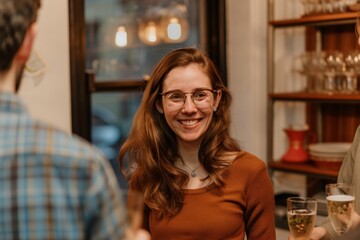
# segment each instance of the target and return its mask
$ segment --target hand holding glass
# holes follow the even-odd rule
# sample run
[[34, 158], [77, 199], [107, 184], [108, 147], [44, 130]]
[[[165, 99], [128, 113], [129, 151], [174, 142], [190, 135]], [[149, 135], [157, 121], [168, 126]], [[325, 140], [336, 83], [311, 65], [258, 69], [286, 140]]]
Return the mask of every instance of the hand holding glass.
[[317, 210], [317, 202], [315, 199], [309, 198], [296, 197], [292, 197], [287, 199], [287, 209], [288, 225], [290, 230], [290, 234], [293, 240], [309, 240], [315, 225], [315, 221]]
[[139, 192], [133, 191], [126, 189], [121, 189], [121, 195], [123, 203], [124, 203], [126, 216], [126, 240], [130, 240], [135, 239], [138, 230], [141, 228], [143, 215], [143, 197], [141, 193]]
[[334, 184], [330, 184], [326, 185], [327, 205], [328, 210], [328, 214], [331, 223], [334, 229], [338, 235], [341, 235], [348, 231], [350, 227], [351, 219], [354, 209], [354, 202], [355, 198], [354, 191], [354, 187], [352, 184], [344, 183], [338, 183]]

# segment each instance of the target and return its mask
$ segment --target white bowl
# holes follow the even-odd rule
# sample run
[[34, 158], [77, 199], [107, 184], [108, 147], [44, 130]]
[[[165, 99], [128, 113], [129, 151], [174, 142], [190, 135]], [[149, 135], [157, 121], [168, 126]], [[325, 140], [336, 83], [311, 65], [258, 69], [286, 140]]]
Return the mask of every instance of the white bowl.
[[351, 143], [352, 142], [326, 142], [322, 143], [317, 143], [309, 144], [308, 148], [312, 153], [319, 154], [323, 153], [332, 154], [344, 154], [350, 149]]
[[326, 158], [344, 158], [346, 154], [346, 152], [336, 153], [320, 152], [309, 151], [309, 154], [312, 156]]
[[320, 168], [332, 170], [339, 170], [342, 164], [343, 160], [343, 158], [334, 158], [318, 157], [311, 155], [310, 154], [310, 159]]

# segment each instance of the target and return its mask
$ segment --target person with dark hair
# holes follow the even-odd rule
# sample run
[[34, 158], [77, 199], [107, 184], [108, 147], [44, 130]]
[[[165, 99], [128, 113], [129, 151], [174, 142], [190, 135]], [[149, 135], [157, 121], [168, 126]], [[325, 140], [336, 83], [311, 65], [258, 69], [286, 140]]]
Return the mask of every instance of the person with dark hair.
[[[36, 35], [36, 20], [41, 0], [0, 0], [0, 193], [0, 239], [32, 239], [36, 240], [49, 239], [121, 239], [125, 237], [126, 219], [117, 181], [109, 164], [95, 148], [79, 138], [63, 132], [31, 117], [22, 101], [16, 94], [20, 85], [24, 68], [31, 52], [34, 39]], [[146, 233], [140, 231], [137, 239], [143, 238], [148, 239]]]
[[144, 193], [145, 207], [144, 227], [149, 229], [152, 239], [244, 239], [246, 234], [247, 239], [268, 240], [275, 239], [274, 208], [274, 197], [272, 185], [264, 162], [255, 156], [241, 149], [237, 143], [229, 134], [231, 120], [230, 116], [231, 94], [224, 84], [213, 62], [200, 50], [193, 48], [181, 48], [173, 51], [163, 57], [153, 71], [145, 90], [141, 104], [135, 116], [130, 134], [120, 150], [119, 159], [123, 172], [128, 176], [130, 188]]

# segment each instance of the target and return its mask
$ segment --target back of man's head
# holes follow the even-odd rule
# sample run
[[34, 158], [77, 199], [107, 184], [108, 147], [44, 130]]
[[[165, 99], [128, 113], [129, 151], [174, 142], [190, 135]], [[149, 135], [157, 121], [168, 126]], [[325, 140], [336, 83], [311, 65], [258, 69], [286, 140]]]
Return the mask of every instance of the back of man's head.
[[36, 21], [38, 9], [41, 4], [41, 0], [0, 0], [0, 72], [7, 71], [10, 67], [14, 57], [19, 49], [24, 39], [27, 30], [32, 23]]

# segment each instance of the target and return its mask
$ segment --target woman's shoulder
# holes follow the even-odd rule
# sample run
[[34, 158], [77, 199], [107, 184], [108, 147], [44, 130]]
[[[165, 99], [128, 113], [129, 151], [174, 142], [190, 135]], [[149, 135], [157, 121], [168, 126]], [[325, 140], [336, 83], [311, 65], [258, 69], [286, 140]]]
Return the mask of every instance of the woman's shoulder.
[[[268, 170], [265, 162], [255, 155], [245, 151], [240, 151], [237, 155], [228, 168], [224, 173], [226, 184], [235, 188], [248, 186], [249, 183], [251, 187], [252, 186], [256, 186], [255, 182], [259, 184], [268, 184], [266, 183], [259, 183], [259, 181], [268, 180], [269, 178], [268, 174]], [[240, 186], [239, 183], [243, 183]]]
[[255, 155], [246, 151], [245, 151], [238, 152], [238, 153], [231, 164], [235, 167], [233, 168], [238, 168], [250, 170], [256, 170], [265, 169], [266, 167], [266, 163], [258, 157]]

